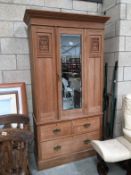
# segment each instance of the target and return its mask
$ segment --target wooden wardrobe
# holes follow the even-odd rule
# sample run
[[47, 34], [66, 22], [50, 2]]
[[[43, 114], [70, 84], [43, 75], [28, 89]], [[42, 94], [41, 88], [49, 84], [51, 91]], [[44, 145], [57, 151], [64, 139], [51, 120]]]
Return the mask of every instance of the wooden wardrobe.
[[97, 16], [57, 12], [33, 10], [26, 10], [24, 18], [25, 23], [28, 25], [31, 63], [32, 86], [33, 104], [34, 125], [35, 135], [35, 149], [38, 167], [40, 169], [51, 167], [90, 156], [94, 154], [94, 152], [90, 144], [90, 140], [95, 139], [101, 139], [102, 119], [102, 108], [103, 74], [103, 49], [104, 45], [103, 40], [104, 24], [110, 18], [103, 16]]

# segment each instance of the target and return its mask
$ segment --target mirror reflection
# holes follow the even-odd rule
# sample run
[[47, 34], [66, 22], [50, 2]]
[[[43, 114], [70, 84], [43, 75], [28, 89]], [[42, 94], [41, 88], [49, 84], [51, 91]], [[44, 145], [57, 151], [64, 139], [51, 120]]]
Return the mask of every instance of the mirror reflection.
[[81, 36], [79, 35], [72, 35], [62, 34], [61, 37], [61, 63], [62, 69], [61, 67], [62, 73], [61, 72], [62, 78], [62, 95], [63, 109], [66, 110], [78, 108], [81, 108], [81, 100], [82, 102], [81, 96], [82, 98], [81, 89], [81, 49]]

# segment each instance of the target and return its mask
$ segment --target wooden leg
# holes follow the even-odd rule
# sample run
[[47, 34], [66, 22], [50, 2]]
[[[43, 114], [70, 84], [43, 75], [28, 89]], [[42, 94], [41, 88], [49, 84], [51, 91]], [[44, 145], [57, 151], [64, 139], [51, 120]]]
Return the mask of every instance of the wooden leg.
[[109, 168], [108, 167], [102, 158], [98, 155], [97, 156], [98, 161], [97, 166], [97, 170], [99, 174], [100, 175], [107, 175]]
[[126, 160], [118, 163], [122, 169], [123, 168], [125, 171], [126, 169], [126, 175], [131, 175], [131, 160]]
[[131, 175], [131, 159], [129, 160], [127, 160], [126, 167], [126, 172], [127, 170], [126, 175]]

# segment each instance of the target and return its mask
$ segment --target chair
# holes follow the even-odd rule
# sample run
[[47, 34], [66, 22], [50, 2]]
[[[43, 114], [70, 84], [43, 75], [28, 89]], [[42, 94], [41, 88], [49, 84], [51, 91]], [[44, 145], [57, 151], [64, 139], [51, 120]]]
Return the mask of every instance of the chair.
[[[122, 109], [123, 107], [123, 117], [124, 121], [123, 126], [123, 133], [124, 135], [119, 137], [108, 140], [103, 141], [95, 140], [91, 141], [91, 144], [98, 154], [98, 159], [97, 168], [99, 175], [106, 175], [108, 171], [108, 166], [107, 168], [106, 162], [112, 163], [125, 161], [124, 164], [123, 164], [126, 169], [127, 173], [127, 175], [131, 175], [131, 160], [130, 162], [131, 156], [131, 94], [127, 94], [123, 99], [123, 104]], [[124, 160], [129, 160], [127, 161]]]
[[29, 130], [29, 119], [27, 116], [18, 114], [10, 114], [12, 115], [8, 115], [0, 116], [0, 127], [1, 125], [0, 134], [0, 175], [28, 175], [30, 174], [29, 170], [28, 161], [28, 144], [32, 139], [32, 134]]

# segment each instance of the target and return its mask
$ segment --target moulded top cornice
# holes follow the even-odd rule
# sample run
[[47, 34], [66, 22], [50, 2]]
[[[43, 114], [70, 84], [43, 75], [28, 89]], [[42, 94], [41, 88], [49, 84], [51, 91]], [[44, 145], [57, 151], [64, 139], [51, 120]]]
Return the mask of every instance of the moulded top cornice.
[[59, 12], [50, 11], [40, 10], [36, 10], [26, 9], [24, 17], [24, 21], [28, 26], [30, 19], [35, 18], [52, 19], [64, 20], [77, 21], [84, 21], [91, 22], [104, 23], [111, 18], [107, 16], [98, 16], [94, 15], [82, 14], [69, 13]]

